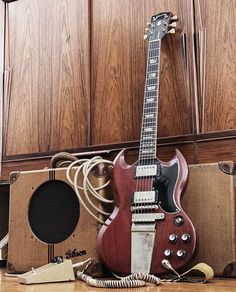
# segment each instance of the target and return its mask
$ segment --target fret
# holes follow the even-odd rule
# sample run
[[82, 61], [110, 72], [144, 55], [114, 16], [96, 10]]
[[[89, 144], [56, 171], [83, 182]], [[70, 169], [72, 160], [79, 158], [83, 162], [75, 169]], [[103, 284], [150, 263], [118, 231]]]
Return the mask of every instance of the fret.
[[[159, 90], [153, 90], [149, 89], [151, 90], [146, 90], [146, 92], [144, 93], [148, 94], [153, 92], [157, 92]], [[153, 88], [153, 87], [152, 86], [152, 88]]]
[[[146, 90], [145, 91], [145, 95], [150, 94], [155, 93], [155, 96], [158, 91], [157, 89], [155, 90], [148, 90], [150, 91]], [[149, 96], [149, 97], [150, 97], [151, 96]], [[146, 96], [145, 96], [145, 97], [146, 97]], [[148, 96], [147, 96], [147, 97], [148, 97]]]
[[144, 114], [147, 114], [154, 113], [154, 112], [156, 108], [156, 103], [158, 103], [154, 100], [155, 101], [147, 101], [149, 102], [145, 103], [144, 108]]
[[144, 122], [145, 124], [144, 128], [150, 127], [148, 128], [156, 126], [156, 121], [155, 123], [153, 122], [146, 122], [148, 121]]
[[155, 159], [156, 158], [155, 153], [151, 154], [144, 154], [140, 153], [139, 164], [140, 165], [150, 164], [150, 161], [147, 160], [150, 160]]
[[148, 64], [147, 69], [148, 73], [151, 69], [151, 71], [155, 70], [156, 72], [155, 68], [156, 70], [158, 66], [158, 64]]
[[158, 74], [159, 73], [158, 70], [154, 70], [156, 71], [151, 71], [147, 72], [147, 74], [152, 73], [157, 73]]
[[153, 48], [149, 47], [149, 52], [154, 51], [160, 51], [160, 48], [158, 47]]
[[[144, 140], [153, 139], [153, 136], [151, 135], [144, 135], [143, 138]], [[140, 145], [142, 143], [141, 141]]]
[[143, 122], [146, 123], [156, 123], [156, 119], [157, 117], [153, 115], [152, 117], [143, 117]]
[[141, 144], [141, 148], [153, 148], [151, 147], [155, 146], [153, 142], [146, 142]]
[[153, 92], [153, 94], [148, 94], [150, 95], [145, 96], [144, 103], [145, 106], [147, 99], [151, 99], [150, 98], [154, 100], [153, 102], [157, 102], [157, 96], [156, 92]]
[[160, 40], [151, 40], [153, 41], [149, 41], [150, 48], [151, 50], [153, 46], [154, 47], [155, 44], [155, 49], [159, 48], [160, 46]]
[[151, 102], [144, 105], [144, 112], [142, 113], [147, 114], [153, 113], [156, 108], [156, 106], [155, 102]]
[[153, 123], [145, 123], [144, 129], [145, 128], [150, 128], [153, 127], [151, 128], [156, 127], [156, 122], [155, 124]]
[[144, 154], [149, 154], [154, 152], [153, 149], [141, 149], [141, 153]]
[[155, 76], [154, 78], [148, 79], [147, 78], [146, 85], [147, 86], [154, 86], [155, 85], [158, 89], [158, 80]]
[[152, 110], [157, 108], [156, 107], [156, 105], [155, 107], [149, 108], [144, 108], [144, 114], [147, 114], [155, 112]]
[[153, 77], [147, 77], [147, 83], [146, 81], [147, 84], [145, 85], [158, 84], [159, 79], [155, 76], [157, 74], [155, 73], [151, 73], [154, 74]]

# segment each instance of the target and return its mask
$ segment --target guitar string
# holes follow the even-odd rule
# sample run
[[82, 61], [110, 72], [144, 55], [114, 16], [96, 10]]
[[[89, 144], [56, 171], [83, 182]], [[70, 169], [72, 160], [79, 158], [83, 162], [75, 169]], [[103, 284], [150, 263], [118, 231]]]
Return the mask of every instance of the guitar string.
[[[151, 78], [150, 80], [148, 73], [149, 75], [151, 65], [152, 53], [153, 42], [150, 42], [148, 61], [147, 79], [146, 83], [148, 84], [146, 86], [145, 103], [147, 110], [147, 111], [144, 112], [148, 114], [149, 116], [151, 112], [151, 106], [155, 106], [152, 101], [148, 104], [149, 100], [150, 102], [150, 98], [154, 98], [154, 102], [155, 101], [155, 97], [153, 97], [153, 93], [151, 88], [149, 93], [149, 87], [150, 89], [153, 85], [152, 84]], [[150, 180], [151, 180], [151, 176], [146, 175], [144, 182], [145, 186], [144, 187], [144, 191], [149, 190], [147, 191], [151, 191]], [[153, 139], [153, 119], [151, 119], [151, 125], [147, 126], [152, 130], [150, 131], [152, 139], [149, 138], [148, 141], [149, 142], [148, 144], [152, 143]], [[149, 159], [149, 154], [146, 159], [145, 157], [145, 165], [151, 165], [151, 159]], [[144, 127], [147, 128], [146, 119], [145, 117]], [[146, 152], [151, 149], [149, 149], [145, 147], [147, 145], [143, 144], [145, 145], [144, 148]], [[147, 208], [146, 212], [145, 211], [143, 212], [148, 213], [149, 211]], [[155, 70], [155, 65], [154, 68]]]
[[[141, 135], [139, 165], [154, 165], [156, 157], [155, 158], [156, 148], [157, 116], [158, 94], [158, 89], [159, 85], [158, 78], [158, 73], [160, 57], [160, 41], [159, 39], [150, 43], [149, 41], [148, 58], [146, 73], [145, 93], [144, 97], [143, 118], [142, 124]], [[152, 176], [150, 175], [146, 175], [141, 179], [137, 178], [137, 190], [143, 191], [147, 190], [151, 191], [153, 183]], [[151, 136], [144, 141], [145, 132], [144, 130], [147, 126], [151, 128]], [[150, 86], [156, 86], [156, 90], [150, 90], [150, 92], [146, 88]], [[149, 105], [147, 105], [147, 98], [154, 98], [154, 101], [151, 101]], [[151, 72], [156, 74], [153, 79], [148, 77]], [[150, 60], [156, 57], [156, 62], [152, 65]], [[154, 71], [150, 71], [150, 66], [154, 66]], [[153, 92], [157, 92], [157, 96], [153, 96]], [[148, 209], [144, 209], [144, 212], [149, 212]], [[140, 212], [143, 212], [142, 208], [140, 206]], [[152, 118], [150, 122], [147, 117]], [[137, 205], [143, 205], [141, 203]], [[155, 111], [152, 110], [155, 109]]]
[[[142, 140], [142, 146], [141, 144], [142, 150], [141, 152], [143, 163], [145, 166], [151, 165], [151, 161], [149, 157], [150, 154], [149, 147], [145, 146], [153, 142], [153, 124], [152, 122], [150, 127], [147, 127], [146, 118], [147, 115], [150, 115], [151, 111], [151, 107], [149, 106], [155, 106], [151, 100], [150, 102], [150, 98], [154, 98], [151, 96], [153, 96], [152, 89], [149, 90], [150, 87], [152, 87], [152, 82], [149, 77], [150, 67], [152, 56], [152, 50], [153, 44], [151, 41], [149, 44], [148, 58], [147, 67], [146, 77], [145, 92], [144, 105], [145, 103], [144, 110], [143, 137], [145, 137], [145, 132], [149, 134], [146, 135], [150, 135], [151, 132], [151, 140], [149, 136], [148, 141], [143, 139]], [[151, 176], [147, 174], [143, 177], [143, 182], [142, 191], [150, 191], [150, 184]], [[148, 213], [149, 211], [150, 210], [143, 208], [145, 209], [141, 209], [142, 214], [143, 213]], [[147, 130], [147, 128], [150, 128], [150, 134]]]
[[[140, 164], [141, 168], [144, 164], [142, 152], [143, 144], [142, 146], [144, 139], [143, 140], [144, 135], [144, 131], [145, 127], [144, 128], [145, 118], [146, 99], [146, 97], [147, 89], [146, 91], [148, 76], [148, 66], [149, 62], [150, 46], [150, 41], [148, 44], [148, 54], [147, 58], [146, 71], [145, 88], [144, 92], [143, 111], [142, 119], [141, 132], [141, 138], [140, 143], [139, 154], [138, 167]], [[137, 177], [136, 182], [136, 191], [143, 191], [143, 183], [145, 179], [145, 177]], [[134, 205], [141, 208], [137, 208], [134, 213], [142, 213], [142, 203], [140, 199], [140, 203]]]
[[[152, 49], [150, 53], [150, 60], [154, 58], [156, 58], [156, 62], [154, 64], [155, 71], [155, 75], [153, 79], [151, 79], [151, 84], [156, 86], [155, 89], [156, 94], [154, 98], [154, 107], [155, 111], [151, 111], [150, 107], [149, 109], [151, 113], [152, 112], [154, 115], [152, 119], [152, 125], [154, 132], [153, 131], [153, 136], [151, 141], [152, 145], [151, 147], [152, 151], [152, 158], [150, 164], [153, 165], [155, 164], [156, 154], [156, 147], [157, 127], [157, 121], [158, 101], [158, 75], [159, 65], [160, 57], [159, 59], [160, 51], [160, 41], [158, 38], [158, 40], [152, 43]], [[152, 190], [153, 184], [153, 180], [154, 179], [150, 178], [149, 185], [149, 189]]]
[[[150, 115], [150, 113], [154, 115], [151, 119], [150, 125], [145, 120], [146, 124], [145, 126], [146, 126], [150, 127], [152, 131], [151, 130], [152, 135], [150, 140], [149, 141], [149, 151], [147, 151], [151, 154], [147, 156], [147, 165], [154, 165], [155, 161], [154, 155], [155, 153], [155, 146], [156, 126], [156, 122], [155, 117], [156, 119], [157, 103], [157, 95], [153, 94], [158, 92], [157, 89], [157, 84], [155, 78], [154, 79], [148, 78], [147, 82], [149, 87], [155, 86], [154, 90], [149, 90], [152, 92], [148, 92], [148, 98], [153, 98], [153, 101], [149, 104], [148, 111], [148, 115]], [[158, 60], [156, 54], [158, 51], [158, 46], [159, 42], [153, 41], [151, 44], [151, 48], [149, 58], [148, 74], [150, 74], [149, 72], [153, 70], [155, 74], [157, 74], [158, 64], [158, 62], [156, 62], [152, 65], [151, 64], [151, 60], [155, 57], [157, 61]], [[147, 189], [152, 192], [153, 186], [153, 180], [151, 175], [147, 180], [146, 185], [147, 183]], [[152, 66], [154, 69], [150, 70]], [[148, 212], [148, 210], [145, 211]]]

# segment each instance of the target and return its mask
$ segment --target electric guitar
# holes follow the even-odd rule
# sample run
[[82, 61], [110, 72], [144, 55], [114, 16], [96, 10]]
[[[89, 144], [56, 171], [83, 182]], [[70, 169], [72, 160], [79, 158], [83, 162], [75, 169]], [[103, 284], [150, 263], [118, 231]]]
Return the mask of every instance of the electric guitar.
[[153, 15], [147, 36], [149, 40], [143, 113], [141, 135], [138, 161], [132, 165], [128, 165], [125, 161], [125, 150], [120, 151], [114, 162], [113, 180], [115, 208], [112, 214], [99, 231], [97, 241], [97, 252], [103, 264], [116, 273], [127, 274], [138, 272], [157, 274], [162, 274], [168, 272], [162, 265], [162, 259], [168, 259], [174, 268], [178, 269], [186, 265], [192, 258], [196, 244], [196, 236], [194, 226], [182, 208], [180, 200], [186, 187], [188, 178], [188, 166], [182, 154], [176, 149], [174, 158], [167, 162], [163, 162], [156, 157], [157, 126], [159, 81], [161, 40], [168, 32], [174, 34], [177, 17], [168, 12]]

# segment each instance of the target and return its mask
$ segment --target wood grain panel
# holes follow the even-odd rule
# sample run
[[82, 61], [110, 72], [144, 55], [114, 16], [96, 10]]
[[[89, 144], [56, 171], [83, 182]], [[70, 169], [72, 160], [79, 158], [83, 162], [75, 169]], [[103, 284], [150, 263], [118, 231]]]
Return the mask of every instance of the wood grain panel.
[[225, 161], [229, 160], [236, 161], [236, 138], [231, 138], [233, 139], [228, 139], [216, 141], [202, 142], [198, 142], [198, 151], [197, 155], [198, 159], [197, 163], [205, 163], [214, 162]]
[[88, 1], [84, 0], [22, 0], [8, 4], [6, 52], [6, 78], [5, 82], [7, 89], [4, 102], [4, 156], [9, 156], [17, 154], [24, 154], [84, 146], [88, 144], [87, 134], [88, 124], [89, 78], [89, 52], [88, 23]]
[[139, 139], [142, 111], [146, 61], [146, 54], [147, 44], [144, 43], [143, 38], [145, 23], [149, 21], [152, 15], [162, 11], [169, 10], [179, 15], [178, 33], [163, 40], [162, 45], [161, 76], [160, 95], [159, 130], [160, 136], [181, 135], [195, 132], [195, 125], [193, 109], [194, 99], [192, 87], [195, 83], [188, 80], [194, 76], [191, 71], [193, 70], [192, 61], [193, 36], [192, 17], [192, 1], [178, 1], [174, 0], [164, 1], [155, 0], [149, 1], [139, 0], [123, 1], [110, 0], [109, 2], [104, 0], [97, 0], [92, 2], [92, 33], [91, 108], [91, 144], [102, 144]]
[[0, 5], [0, 122], [1, 120], [0, 127], [0, 177], [1, 175], [1, 170], [2, 152], [2, 134], [3, 126], [2, 128], [3, 110], [3, 80], [4, 62], [4, 27], [5, 16], [4, 18], [5, 10], [5, 6], [3, 2], [1, 0]]
[[235, 0], [197, 0], [195, 8], [196, 16], [196, 29], [198, 45], [198, 80], [201, 120], [201, 132], [207, 132], [216, 131], [236, 128], [236, 104], [235, 100], [236, 84], [236, 54], [235, 49], [236, 29], [235, 25], [236, 11], [236, 4]]

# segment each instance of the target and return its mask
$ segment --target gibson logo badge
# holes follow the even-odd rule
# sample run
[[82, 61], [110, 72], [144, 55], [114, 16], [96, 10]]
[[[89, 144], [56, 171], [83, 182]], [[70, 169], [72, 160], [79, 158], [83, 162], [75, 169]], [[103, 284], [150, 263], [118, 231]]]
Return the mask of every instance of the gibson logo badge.
[[75, 257], [79, 257], [85, 255], [86, 255], [86, 250], [77, 251], [76, 248], [72, 250], [70, 249], [65, 253], [66, 257], [66, 259], [74, 258]]

